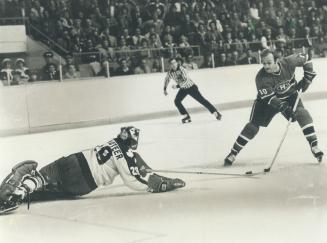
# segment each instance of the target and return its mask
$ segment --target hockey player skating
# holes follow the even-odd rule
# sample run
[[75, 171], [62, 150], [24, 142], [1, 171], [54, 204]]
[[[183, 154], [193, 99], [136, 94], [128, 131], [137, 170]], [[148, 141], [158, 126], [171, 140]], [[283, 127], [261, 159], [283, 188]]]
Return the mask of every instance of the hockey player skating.
[[[267, 127], [272, 119], [277, 113], [281, 113], [286, 119], [292, 119], [292, 122], [297, 121], [301, 128], [305, 137], [309, 143], [311, 151], [315, 158], [321, 163], [324, 154], [318, 147], [318, 142], [314, 127], [312, 118], [309, 112], [305, 109], [301, 100], [293, 113], [293, 107], [297, 98], [298, 90], [306, 91], [316, 75], [314, 71], [312, 62], [308, 56], [304, 54], [297, 54], [286, 57], [277, 62], [271, 50], [266, 49], [261, 54], [263, 67], [258, 73], [256, 77], [257, 97], [253, 105], [250, 120], [245, 126], [236, 140], [230, 152], [224, 160], [224, 166], [231, 166], [236, 159], [238, 154], [249, 141], [255, 137], [259, 130], [259, 127]], [[295, 71], [296, 67], [303, 67], [304, 72], [304, 76], [298, 83], [295, 79]]]
[[171, 86], [175, 89], [180, 88], [175, 98], [174, 102], [179, 112], [182, 116], [182, 123], [188, 123], [192, 121], [189, 114], [185, 108], [182, 103], [183, 100], [188, 94], [196, 100], [206, 108], [214, 115], [217, 120], [221, 120], [222, 116], [217, 110], [209, 101], [205, 99], [199, 91], [198, 88], [190, 78], [187, 73], [185, 68], [179, 64], [175, 58], [171, 58], [169, 61], [170, 65], [170, 69], [167, 74], [165, 79], [164, 86], [164, 94], [166, 95], [168, 94], [167, 89], [170, 79], [172, 79], [178, 84]]
[[122, 127], [120, 132], [117, 137], [100, 146], [63, 157], [37, 170], [37, 162], [29, 160], [21, 162], [14, 167], [9, 175], [5, 178], [0, 187], [0, 213], [15, 209], [24, 201], [61, 198], [63, 197], [80, 196], [90, 193], [98, 187], [112, 184], [115, 177], [120, 175], [125, 185], [135, 190], [153, 192], [165, 192], [184, 187], [185, 183], [179, 179], [171, 179], [152, 173], [150, 168], [144, 161], [139, 154], [135, 152], [138, 144], [139, 132], [137, 128], [131, 126], [129, 127]]

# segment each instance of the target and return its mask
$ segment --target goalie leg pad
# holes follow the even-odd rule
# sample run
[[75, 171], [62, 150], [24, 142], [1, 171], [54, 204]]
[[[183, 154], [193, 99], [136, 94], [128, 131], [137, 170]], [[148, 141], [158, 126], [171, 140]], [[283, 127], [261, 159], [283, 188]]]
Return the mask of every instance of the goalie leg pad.
[[33, 174], [36, 170], [38, 164], [34, 161], [28, 160], [29, 161], [24, 161], [20, 163], [13, 167], [11, 174], [4, 180], [2, 184], [6, 183], [9, 184], [10, 184], [16, 187], [20, 184], [25, 176]]
[[4, 182], [9, 181], [12, 176], [11, 174], [7, 176], [4, 181], [0, 187], [0, 202], [6, 202], [11, 200], [12, 196], [15, 191], [17, 187], [11, 184], [7, 183]]
[[153, 174], [149, 176], [148, 185], [148, 191], [155, 193], [160, 192], [164, 192], [174, 190], [185, 186], [185, 182], [180, 179], [177, 178], [173, 179], [161, 176], [156, 174]]
[[12, 200], [16, 194], [17, 189], [22, 183], [24, 179], [32, 176], [36, 173], [37, 163], [37, 162], [28, 160], [30, 161], [24, 161], [20, 163], [13, 167], [12, 171], [3, 181], [0, 187], [0, 200], [5, 201]]

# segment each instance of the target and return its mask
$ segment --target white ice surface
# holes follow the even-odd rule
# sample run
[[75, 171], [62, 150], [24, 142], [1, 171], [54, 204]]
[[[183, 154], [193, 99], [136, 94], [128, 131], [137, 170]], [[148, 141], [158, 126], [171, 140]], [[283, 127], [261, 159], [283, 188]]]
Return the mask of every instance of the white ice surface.
[[[299, 243], [326, 243], [327, 219], [327, 169], [324, 163], [318, 165], [312, 155], [299, 127], [293, 123], [276, 163], [269, 174], [252, 178], [244, 178], [225, 176], [166, 174], [184, 179], [188, 185], [184, 188], [170, 193], [153, 194], [134, 192], [122, 185], [121, 179], [117, 179], [112, 186], [100, 189], [77, 200], [62, 200], [32, 203], [29, 211], [24, 204], [16, 212], [0, 217], [0, 243], [16, 242], [47, 243], [95, 242], [99, 243], [110, 242], [204, 242]], [[235, 165], [231, 168], [222, 168], [223, 160], [241, 130], [247, 121], [250, 113], [250, 108], [224, 111], [222, 121], [218, 122], [207, 112], [193, 115], [191, 124], [181, 125], [178, 117], [130, 123], [141, 129], [139, 152], [153, 169], [180, 169], [223, 172], [244, 172], [248, 170], [260, 171], [270, 163], [286, 126], [286, 121], [278, 115], [267, 129], [261, 129], [257, 137], [241, 152]], [[121, 125], [113, 125], [0, 138], [0, 177], [4, 177], [15, 163], [28, 159], [36, 160], [42, 166], [58, 158], [104, 142], [116, 135]], [[327, 106], [327, 100], [305, 102], [313, 117], [321, 148], [327, 152], [327, 114], [323, 107]]]

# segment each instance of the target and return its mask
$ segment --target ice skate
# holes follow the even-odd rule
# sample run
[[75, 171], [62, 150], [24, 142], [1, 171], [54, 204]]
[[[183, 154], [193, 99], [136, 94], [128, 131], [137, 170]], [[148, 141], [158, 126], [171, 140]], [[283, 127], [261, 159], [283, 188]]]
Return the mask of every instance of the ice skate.
[[190, 123], [191, 121], [191, 119], [189, 115], [185, 115], [182, 119], [183, 120], [181, 120], [183, 124], [186, 123]]
[[319, 163], [322, 162], [322, 161], [324, 154], [318, 147], [319, 146], [313, 146], [312, 148], [311, 146], [311, 151], [312, 153]]
[[0, 201], [0, 215], [15, 210], [19, 207], [20, 203], [9, 201]]
[[222, 114], [217, 111], [216, 110], [213, 114], [218, 121], [221, 120], [222, 116]]
[[230, 152], [227, 157], [226, 157], [224, 161], [224, 165], [225, 167], [232, 166], [233, 163], [236, 159], [236, 155], [235, 155], [231, 152]]
[[[7, 200], [0, 199], [0, 215], [17, 209], [22, 203], [27, 194], [25, 189], [21, 187], [18, 187], [13, 193], [9, 195]], [[3, 191], [3, 187], [1, 193], [5, 193], [10, 192], [5, 188]]]

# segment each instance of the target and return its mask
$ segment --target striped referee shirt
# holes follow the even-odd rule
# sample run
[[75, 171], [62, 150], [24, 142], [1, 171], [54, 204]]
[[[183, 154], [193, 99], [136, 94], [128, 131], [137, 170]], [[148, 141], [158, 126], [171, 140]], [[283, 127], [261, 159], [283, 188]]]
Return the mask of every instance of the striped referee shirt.
[[181, 89], [185, 89], [189, 88], [194, 85], [194, 83], [190, 78], [187, 73], [185, 68], [179, 65], [176, 71], [172, 69], [169, 70], [166, 76], [164, 85], [164, 89], [166, 89], [171, 78], [172, 79], [173, 79]]

